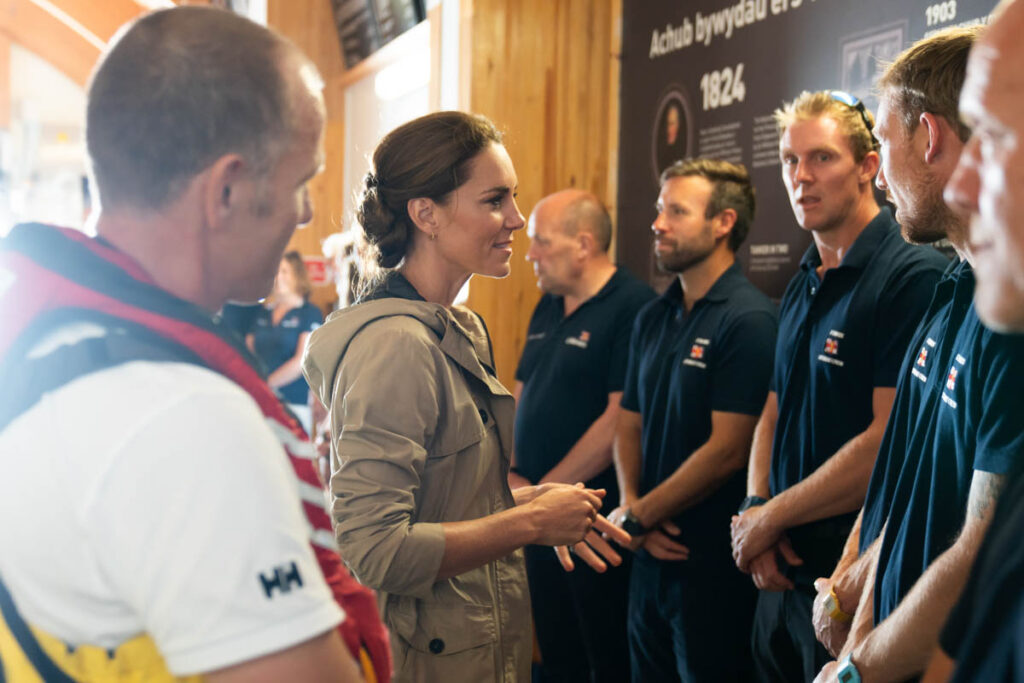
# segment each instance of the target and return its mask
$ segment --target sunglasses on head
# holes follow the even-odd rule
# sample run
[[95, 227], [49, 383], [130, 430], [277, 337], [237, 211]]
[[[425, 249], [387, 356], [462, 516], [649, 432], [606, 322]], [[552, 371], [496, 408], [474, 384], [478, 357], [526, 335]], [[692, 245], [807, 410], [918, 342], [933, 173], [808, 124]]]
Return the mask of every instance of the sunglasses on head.
[[847, 92], [839, 90], [830, 90], [828, 93], [830, 98], [843, 104], [857, 111], [865, 127], [871, 136], [872, 142], [874, 148], [878, 148], [878, 142], [873, 133], [873, 127], [867, 114], [865, 106], [861, 100], [855, 96]]

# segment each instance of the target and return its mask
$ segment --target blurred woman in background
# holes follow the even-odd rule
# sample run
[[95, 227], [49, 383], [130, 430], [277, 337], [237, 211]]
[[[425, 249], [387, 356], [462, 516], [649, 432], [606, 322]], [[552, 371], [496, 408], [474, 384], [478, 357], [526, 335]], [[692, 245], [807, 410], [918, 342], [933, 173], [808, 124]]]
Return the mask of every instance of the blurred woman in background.
[[323, 323], [322, 311], [308, 301], [312, 285], [300, 253], [294, 250], [285, 253], [280, 263], [273, 292], [252, 323], [246, 342], [250, 350], [263, 361], [269, 371], [268, 384], [282, 395], [289, 408], [296, 414], [306, 431], [310, 433], [312, 420], [309, 399], [309, 387], [302, 375], [301, 361], [310, 333]]

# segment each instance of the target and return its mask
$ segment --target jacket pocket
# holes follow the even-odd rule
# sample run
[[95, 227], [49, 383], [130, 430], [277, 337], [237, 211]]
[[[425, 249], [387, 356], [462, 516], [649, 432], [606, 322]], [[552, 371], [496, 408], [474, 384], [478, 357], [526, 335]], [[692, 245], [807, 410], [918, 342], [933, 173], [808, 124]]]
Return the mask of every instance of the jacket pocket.
[[456, 654], [474, 648], [494, 643], [497, 639], [492, 606], [468, 604], [458, 605], [439, 605], [409, 598], [403, 598], [390, 605], [386, 619], [393, 631], [413, 649], [422, 653], [442, 656]]

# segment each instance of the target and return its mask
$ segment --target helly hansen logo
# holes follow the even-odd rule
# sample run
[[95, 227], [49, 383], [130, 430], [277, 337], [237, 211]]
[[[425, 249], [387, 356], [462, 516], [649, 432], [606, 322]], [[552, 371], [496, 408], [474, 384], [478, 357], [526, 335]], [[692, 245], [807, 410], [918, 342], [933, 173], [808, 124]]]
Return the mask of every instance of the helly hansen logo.
[[958, 371], [956, 367], [951, 367], [948, 377], [947, 376], [946, 386], [948, 390], [953, 391], [955, 390], [956, 382]]
[[695, 343], [691, 348], [690, 357], [696, 359], [703, 359], [704, 355], [704, 347]]
[[282, 595], [291, 592], [293, 586], [300, 588], [303, 586], [303, 581], [296, 562], [292, 561], [289, 565], [280, 565], [274, 568], [273, 573], [267, 574], [262, 572], [258, 575], [265, 594], [268, 599], [273, 599], [275, 591], [279, 591]]
[[825, 345], [825, 352], [830, 355], [837, 355], [839, 345], [838, 340], [830, 337], [826, 340]]
[[922, 346], [916, 361], [916, 365], [920, 367], [925, 367], [927, 362], [928, 353], [928, 349], [926, 347]]

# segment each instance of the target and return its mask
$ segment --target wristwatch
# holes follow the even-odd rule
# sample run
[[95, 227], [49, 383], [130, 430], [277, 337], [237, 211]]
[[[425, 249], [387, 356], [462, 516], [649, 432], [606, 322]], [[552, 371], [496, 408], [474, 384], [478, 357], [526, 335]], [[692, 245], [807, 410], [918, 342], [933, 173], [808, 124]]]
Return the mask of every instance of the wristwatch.
[[752, 507], [764, 505], [769, 501], [765, 498], [760, 496], [752, 495], [744, 498], [738, 510], [738, 513], [742, 513]]
[[632, 510], [626, 510], [621, 527], [625, 531], [632, 537], [642, 536], [649, 531], [631, 511]]
[[861, 678], [859, 672], [852, 660], [851, 655], [848, 654], [844, 659], [840, 661], [837, 674], [837, 678], [840, 683], [861, 683]]
[[824, 601], [824, 607], [829, 613], [829, 617], [833, 620], [846, 623], [852, 621], [853, 615], [845, 612], [841, 609], [839, 601], [834, 588], [830, 588], [829, 594]]

